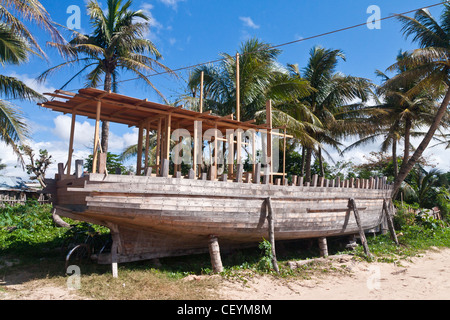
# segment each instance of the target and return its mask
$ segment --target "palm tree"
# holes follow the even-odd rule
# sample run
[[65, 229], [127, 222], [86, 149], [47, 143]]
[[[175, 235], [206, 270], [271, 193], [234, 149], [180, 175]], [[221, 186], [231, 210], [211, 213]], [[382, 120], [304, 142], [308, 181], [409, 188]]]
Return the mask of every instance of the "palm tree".
[[11, 32], [18, 38], [20, 38], [27, 43], [30, 52], [35, 51], [34, 53], [44, 56], [46, 55], [39, 45], [35, 37], [25, 24], [21, 20], [31, 22], [45, 30], [51, 37], [54, 42], [61, 43], [65, 40], [64, 39], [56, 28], [49, 14], [41, 3], [36, 0], [3, 0], [0, 5], [0, 20], [9, 27]]
[[[39, 1], [31, 0], [11, 0], [0, 3], [0, 61], [2, 65], [10, 64], [19, 65], [26, 62], [30, 54], [41, 56], [45, 56], [45, 54], [30, 31], [20, 19], [33, 22], [50, 33], [54, 41], [62, 41], [62, 37], [53, 25], [49, 15]], [[23, 166], [24, 164], [18, 145], [24, 141], [29, 135], [27, 127], [20, 109], [8, 100], [25, 100], [39, 102], [46, 101], [43, 96], [27, 86], [21, 81], [14, 77], [0, 75], [0, 93], [4, 99], [0, 99], [0, 139], [13, 149]], [[13, 13], [18, 14], [17, 18]]]
[[[305, 80], [289, 77], [287, 70], [279, 65], [276, 60], [282, 51], [274, 48], [269, 44], [254, 38], [242, 43], [239, 53], [239, 66], [241, 114], [241, 121], [246, 121], [254, 118], [256, 112], [264, 108], [267, 99], [279, 100], [285, 97], [308, 94], [310, 88]], [[190, 76], [188, 84], [190, 91], [194, 98], [198, 96], [201, 72], [204, 72], [204, 93], [206, 110], [211, 110], [216, 114], [225, 116], [236, 112], [236, 61], [235, 57], [222, 52], [221, 56], [223, 59], [219, 66], [205, 65], [194, 69]], [[185, 101], [192, 101], [191, 97], [183, 96]]]
[[411, 69], [393, 78], [391, 81], [400, 81], [403, 79], [413, 77], [417, 78], [417, 84], [414, 89], [410, 90], [409, 94], [415, 92], [424, 90], [436, 92], [446, 92], [431, 124], [428, 131], [415, 151], [405, 164], [400, 170], [398, 175], [394, 182], [393, 195], [397, 193], [399, 187], [429, 144], [433, 137], [447, 111], [447, 108], [450, 101], [450, 83], [449, 79], [450, 61], [450, 4], [444, 3], [444, 9], [441, 15], [441, 24], [434, 18], [428, 10], [422, 9], [416, 12], [414, 17], [400, 16], [398, 18], [403, 24], [403, 32], [406, 37], [413, 36], [413, 42], [417, 42], [420, 48], [413, 51], [408, 58], [391, 66], [389, 69], [395, 69], [404, 66], [409, 66]]
[[311, 94], [301, 99], [301, 102], [307, 105], [314, 116], [321, 124], [322, 131], [310, 132], [310, 136], [314, 138], [318, 143], [315, 147], [310, 146], [306, 146], [305, 159], [305, 175], [306, 181], [310, 181], [311, 175], [311, 164], [312, 154], [315, 148], [322, 175], [324, 174], [322, 158], [323, 145], [327, 144], [339, 150], [342, 145], [338, 140], [348, 135], [352, 135], [368, 128], [358, 117], [354, 116], [355, 112], [362, 104], [352, 102], [358, 99], [364, 102], [368, 99], [371, 87], [371, 83], [366, 79], [346, 75], [336, 72], [336, 70], [339, 59], [345, 60], [345, 56], [341, 50], [326, 49], [319, 46], [314, 46], [310, 52], [310, 57], [307, 65], [303, 71], [303, 78], [309, 82], [311, 87], [314, 89]]
[[[241, 121], [247, 121], [255, 118], [262, 119], [265, 114], [265, 105], [267, 100], [272, 100], [275, 105], [300, 96], [308, 95], [311, 89], [307, 81], [303, 79], [291, 77], [287, 69], [278, 64], [276, 59], [281, 54], [281, 50], [273, 48], [270, 44], [254, 38], [242, 43], [239, 52], [239, 89], [240, 97]], [[220, 65], [205, 65], [194, 69], [189, 78], [188, 85], [189, 95], [183, 95], [178, 103], [183, 103], [193, 109], [198, 109], [201, 73], [204, 73], [204, 110], [209, 110], [218, 115], [225, 116], [236, 113], [236, 74], [237, 66], [235, 56], [225, 53], [221, 53], [222, 58]], [[275, 127], [286, 122], [277, 121], [275, 115], [278, 110], [273, 110]], [[303, 130], [298, 125], [296, 129]]]
[[[417, 82], [417, 78], [405, 78], [400, 81], [391, 81], [390, 77], [381, 71], [377, 70], [376, 74], [382, 78], [382, 85], [377, 88], [375, 97], [378, 105], [367, 107], [360, 110], [362, 114], [366, 114], [368, 123], [378, 123], [378, 129], [374, 134], [364, 137], [348, 147], [343, 151], [347, 151], [355, 147], [369, 142], [373, 142], [377, 138], [382, 137], [381, 151], [386, 152], [391, 146], [394, 171], [394, 178], [398, 176], [397, 153], [397, 145], [403, 136], [404, 142], [404, 152], [402, 165], [406, 164], [409, 158], [411, 134], [420, 135], [413, 130], [424, 125], [428, 125], [433, 122], [436, 105], [436, 98], [433, 93], [425, 90], [415, 92], [415, 87]], [[408, 53], [400, 51], [396, 58], [397, 62], [403, 61], [409, 57]], [[407, 71], [410, 67], [397, 65], [396, 74], [399, 75]], [[412, 89], [413, 93], [408, 94]]]
[[[171, 70], [158, 61], [162, 58], [161, 54], [150, 40], [144, 38], [144, 34], [148, 30], [150, 17], [140, 10], [136, 11], [131, 10], [132, 1], [112, 0], [107, 0], [107, 12], [102, 10], [97, 0], [92, 0], [87, 4], [88, 12], [93, 30], [91, 34], [86, 35], [73, 31], [73, 38], [68, 44], [48, 43], [68, 55], [68, 60], [56, 66], [49, 69], [38, 77], [42, 81], [61, 68], [75, 64], [81, 64], [81, 70], [68, 80], [62, 87], [63, 88], [73, 80], [86, 72], [86, 87], [98, 87], [103, 80], [103, 87], [105, 91], [118, 92], [118, 78], [121, 71], [130, 71], [152, 88], [160, 96], [164, 98], [162, 94], [153, 84], [145, 73], [155, 71], [155, 69], [162, 70], [173, 74]], [[102, 121], [101, 149], [106, 153], [108, 149], [109, 121]]]

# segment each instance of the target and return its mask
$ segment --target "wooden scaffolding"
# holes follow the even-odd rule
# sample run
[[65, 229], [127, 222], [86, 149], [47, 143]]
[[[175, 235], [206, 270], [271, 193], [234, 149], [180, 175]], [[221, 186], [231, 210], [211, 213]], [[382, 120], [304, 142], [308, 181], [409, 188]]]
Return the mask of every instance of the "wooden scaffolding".
[[[239, 120], [240, 116], [239, 99], [237, 103], [236, 114], [225, 117], [214, 115], [209, 111], [203, 111], [203, 101], [200, 102], [200, 113], [180, 107], [175, 107], [152, 102], [101, 90], [92, 88], [85, 88], [76, 93], [58, 90], [53, 93], [45, 93], [54, 99], [40, 105], [58, 112], [72, 115], [69, 144], [68, 159], [65, 172], [70, 175], [72, 171], [72, 163], [76, 117], [85, 116], [95, 120], [92, 173], [106, 173], [106, 154], [102, 153], [100, 145], [100, 121], [108, 121], [138, 128], [136, 175], [144, 175], [155, 171], [157, 175], [162, 175], [162, 166], [164, 159], [169, 160], [171, 153], [171, 141], [172, 133], [177, 129], [183, 129], [190, 134], [193, 140], [193, 147], [191, 167], [197, 177], [201, 178], [199, 167], [202, 163], [202, 148], [204, 135], [207, 131], [215, 150], [211, 158], [210, 179], [218, 179], [217, 171], [218, 161], [218, 142], [227, 143], [228, 156], [227, 160], [228, 170], [228, 178], [234, 178], [235, 172], [234, 165], [241, 165], [241, 151], [244, 146], [251, 146], [253, 168], [252, 172], [247, 173], [247, 178], [251, 173], [254, 178], [257, 174], [255, 141], [256, 133], [260, 132], [266, 137], [265, 141], [266, 145], [265, 164], [270, 164], [269, 171], [273, 182], [273, 176], [281, 176], [282, 184], [286, 182], [285, 161], [285, 147], [283, 159], [282, 172], [273, 172], [272, 149], [272, 137], [276, 135], [285, 140], [293, 137], [286, 134], [286, 128], [282, 128], [283, 134], [272, 128], [272, 105], [270, 100], [266, 104], [266, 124], [258, 124], [253, 120], [243, 122]], [[156, 157], [154, 165], [150, 165], [149, 158], [149, 139], [151, 130], [156, 134]], [[250, 143], [245, 143], [242, 138], [243, 132], [250, 133]], [[181, 171], [178, 161], [174, 161], [174, 175]], [[179, 156], [174, 153], [172, 160]]]

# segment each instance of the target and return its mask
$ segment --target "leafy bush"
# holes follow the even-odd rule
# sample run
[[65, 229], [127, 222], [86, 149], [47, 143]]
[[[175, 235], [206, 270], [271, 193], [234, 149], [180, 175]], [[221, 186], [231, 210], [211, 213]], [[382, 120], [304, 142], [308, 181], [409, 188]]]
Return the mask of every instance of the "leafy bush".
[[419, 208], [418, 204], [409, 204], [403, 203], [402, 205], [399, 201], [394, 201], [394, 205], [395, 205], [397, 209], [397, 213], [394, 215], [393, 220], [395, 229], [398, 230], [402, 229], [405, 226], [411, 226], [415, 224], [415, 215], [414, 211], [418, 209], [420, 209]]
[[436, 197], [437, 204], [440, 210], [442, 218], [445, 220], [449, 221], [450, 219], [450, 191], [443, 187], [441, 187]]
[[258, 247], [262, 252], [262, 256], [259, 261], [257, 267], [258, 270], [263, 271], [270, 271], [273, 267], [272, 261], [273, 257], [272, 250], [272, 246], [271, 244], [268, 240], [264, 239], [263, 240], [259, 245]]
[[41, 243], [50, 242], [60, 238], [64, 232], [64, 229], [55, 227], [51, 214], [51, 205], [40, 205], [36, 200], [30, 200], [24, 205], [18, 205], [12, 206], [8, 205], [0, 209], [0, 250], [22, 248], [28, 245], [33, 245]]

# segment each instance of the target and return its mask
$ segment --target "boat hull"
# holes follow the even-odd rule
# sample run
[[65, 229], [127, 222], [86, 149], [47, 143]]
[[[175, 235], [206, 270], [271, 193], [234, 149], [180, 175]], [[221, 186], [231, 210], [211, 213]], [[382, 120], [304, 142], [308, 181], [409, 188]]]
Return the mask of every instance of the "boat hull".
[[85, 177], [77, 179], [70, 178], [55, 181], [55, 207], [60, 215], [109, 227], [118, 246], [119, 256], [124, 261], [130, 261], [208, 251], [208, 237], [213, 235], [219, 238], [221, 246], [237, 246], [257, 243], [268, 236], [268, 227], [266, 203], [270, 196], [273, 209], [275, 240], [284, 240], [334, 236], [358, 233], [358, 226], [349, 205], [349, 200], [354, 198], [360, 217], [361, 225], [364, 230], [375, 228], [381, 224], [383, 217], [383, 200], [389, 198], [390, 189], [381, 184], [376, 188], [289, 186], [173, 178], [90, 174]]

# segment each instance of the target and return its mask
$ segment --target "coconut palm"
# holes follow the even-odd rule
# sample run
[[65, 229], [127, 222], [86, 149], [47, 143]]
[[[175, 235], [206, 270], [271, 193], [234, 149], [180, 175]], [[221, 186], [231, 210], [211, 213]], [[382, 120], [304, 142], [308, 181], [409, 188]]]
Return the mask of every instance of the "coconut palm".
[[[324, 174], [322, 158], [323, 145], [327, 144], [338, 150], [342, 145], [339, 140], [348, 135], [352, 135], [363, 130], [368, 130], [368, 126], [360, 118], [356, 116], [355, 110], [359, 109], [362, 104], [353, 102], [359, 99], [364, 102], [368, 99], [370, 93], [371, 83], [366, 79], [346, 75], [336, 72], [336, 70], [339, 59], [345, 60], [345, 54], [340, 50], [325, 49], [319, 46], [311, 48], [309, 61], [302, 74], [303, 78], [308, 81], [313, 89], [312, 93], [299, 101], [308, 106], [315, 119], [318, 119], [322, 130], [308, 133], [318, 142], [315, 146], [306, 146], [305, 159], [305, 180], [310, 182], [311, 174], [311, 161], [314, 150], [319, 161], [321, 174]], [[300, 78], [300, 72], [297, 67], [297, 70], [293, 69]]]
[[44, 52], [38, 43], [35, 37], [22, 20], [32, 23], [40, 27], [44, 30], [51, 36], [53, 41], [61, 44], [64, 40], [56, 27], [49, 14], [41, 3], [36, 0], [3, 0], [0, 4], [0, 21], [10, 28], [11, 33], [27, 42], [28, 50], [45, 56]]
[[[264, 108], [266, 101], [270, 99], [276, 101], [289, 96], [304, 95], [309, 94], [309, 87], [307, 82], [302, 79], [294, 79], [290, 77], [286, 69], [280, 66], [276, 60], [282, 51], [274, 48], [269, 44], [254, 38], [242, 43], [239, 53], [239, 66], [241, 114], [241, 121], [246, 121], [254, 118], [256, 112]], [[206, 65], [194, 69], [190, 76], [188, 84], [190, 91], [194, 97], [198, 96], [201, 72], [204, 72], [204, 86], [205, 110], [211, 110], [216, 114], [225, 116], [236, 112], [236, 61], [235, 57], [222, 52], [221, 56], [223, 59], [218, 66]]]
[[[156, 70], [163, 70], [172, 74], [171, 70], [158, 61], [162, 58], [161, 54], [150, 40], [143, 38], [148, 29], [150, 17], [141, 10], [135, 11], [131, 10], [132, 1], [112, 0], [107, 0], [107, 10], [103, 12], [97, 0], [92, 0], [87, 4], [88, 12], [93, 30], [91, 34], [86, 35], [73, 31], [73, 39], [68, 44], [49, 43], [49, 45], [57, 48], [69, 57], [66, 61], [46, 71], [38, 78], [42, 81], [55, 72], [65, 67], [75, 64], [81, 65], [81, 69], [66, 82], [62, 87], [63, 88], [76, 78], [85, 73], [86, 87], [97, 87], [103, 82], [104, 91], [118, 92], [118, 79], [121, 71], [130, 71], [152, 88], [157, 94], [163, 98], [162, 94], [150, 80], [148, 73]], [[109, 121], [102, 121], [102, 129], [101, 146], [104, 153], [108, 151]]]
[[[17, 1], [19, 0], [3, 1], [0, 5], [0, 64], [5, 65], [10, 64], [19, 65], [27, 62], [29, 55], [34, 54], [40, 56], [45, 56], [43, 51], [30, 31], [21, 20], [33, 22], [51, 34], [52, 38], [56, 41], [61, 41], [62, 37], [53, 25], [49, 15], [39, 1], [29, 0]], [[16, 105], [12, 104], [9, 100], [25, 100], [39, 102], [46, 101], [43, 96], [27, 86], [21, 81], [14, 77], [0, 75], [0, 94], [2, 98], [0, 101], [0, 139], [13, 149], [15, 153], [24, 166], [23, 160], [18, 145], [24, 141], [28, 136], [28, 130], [21, 111]]]
[[[265, 113], [265, 105], [267, 100], [272, 100], [274, 106], [291, 101], [299, 97], [308, 95], [311, 89], [307, 81], [303, 79], [291, 77], [287, 69], [278, 64], [276, 59], [282, 51], [274, 48], [269, 44], [254, 38], [242, 43], [239, 52], [239, 71], [240, 85], [239, 89], [240, 97], [241, 121], [246, 121], [257, 118], [263, 120]], [[188, 81], [189, 94], [183, 95], [178, 103], [182, 103], [194, 110], [198, 109], [201, 72], [204, 74], [204, 110], [209, 110], [218, 115], [225, 116], [236, 113], [236, 57], [222, 52], [222, 59], [219, 65], [204, 65], [193, 70]], [[276, 115], [278, 111], [274, 108], [273, 113], [275, 126], [281, 126], [292, 119], [286, 117], [278, 121]], [[305, 131], [301, 126], [291, 127], [291, 130], [297, 130], [298, 134]]]
[[441, 16], [440, 23], [435, 19], [427, 9], [421, 9], [416, 12], [414, 17], [400, 16], [398, 18], [403, 25], [402, 31], [406, 37], [413, 36], [413, 42], [417, 42], [420, 48], [412, 51], [409, 57], [404, 60], [393, 65], [388, 69], [394, 69], [404, 66], [409, 66], [410, 69], [394, 77], [391, 81], [401, 81], [402, 79], [414, 77], [417, 78], [417, 85], [407, 93], [410, 94], [424, 90], [436, 93], [445, 92], [442, 101], [428, 130], [421, 142], [413, 154], [400, 170], [398, 175], [394, 182], [393, 193], [395, 195], [404, 180], [431, 141], [443, 118], [447, 112], [447, 108], [450, 101], [450, 83], [449, 79], [450, 61], [450, 4], [444, 3], [444, 8]]
[[[414, 89], [417, 83], [417, 78], [402, 78], [401, 81], [391, 81], [390, 77], [377, 69], [376, 74], [382, 78], [382, 85], [377, 87], [375, 100], [378, 102], [375, 106], [367, 107], [360, 110], [362, 114], [366, 114], [368, 123], [378, 123], [377, 130], [374, 134], [364, 137], [348, 147], [344, 151], [350, 150], [353, 148], [369, 142], [373, 142], [378, 138], [382, 137], [381, 151], [385, 152], [392, 147], [392, 155], [394, 170], [394, 177], [398, 176], [397, 153], [397, 145], [403, 136], [404, 144], [404, 152], [402, 165], [406, 164], [409, 157], [409, 153], [411, 148], [410, 141], [412, 134], [418, 136], [420, 133], [413, 131], [423, 126], [432, 123], [436, 109], [436, 98], [432, 92], [426, 90], [418, 91]], [[397, 65], [396, 74], [399, 75], [409, 70], [409, 67], [405, 65]], [[409, 57], [409, 53], [405, 52], [400, 52], [397, 56], [397, 62], [403, 61]]]

